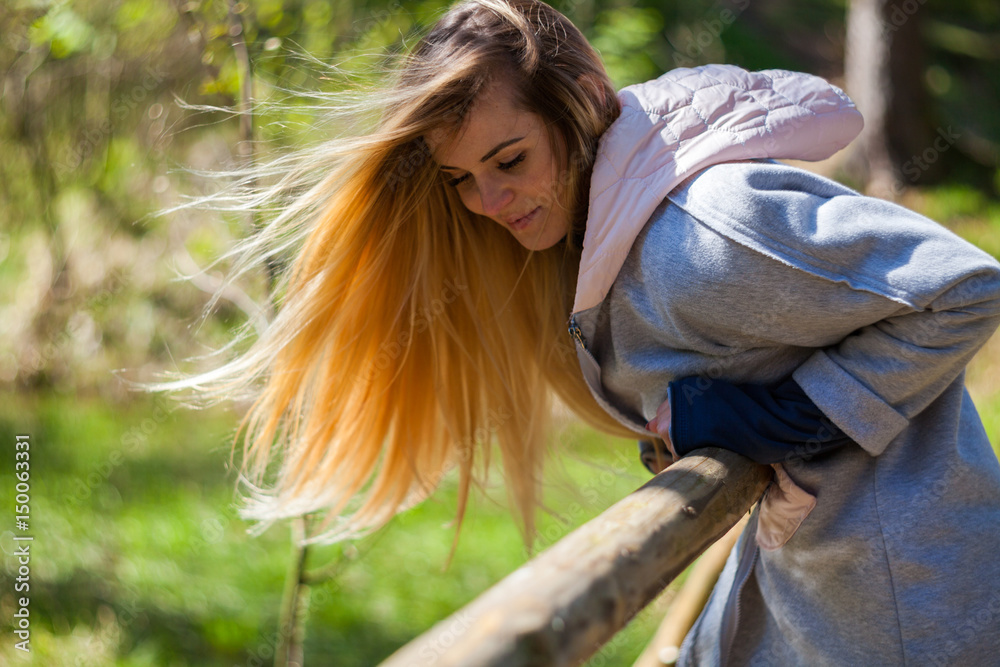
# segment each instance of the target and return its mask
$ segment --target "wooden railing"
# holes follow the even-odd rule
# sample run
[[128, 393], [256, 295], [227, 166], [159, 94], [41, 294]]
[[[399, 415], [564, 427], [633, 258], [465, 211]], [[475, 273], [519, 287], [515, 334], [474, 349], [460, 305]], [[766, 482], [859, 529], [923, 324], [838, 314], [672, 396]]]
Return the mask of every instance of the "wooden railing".
[[533, 559], [466, 606], [391, 655], [382, 667], [512, 667], [578, 665], [591, 656], [718, 538], [725, 534], [760, 497], [771, 478], [771, 469], [724, 449], [704, 449], [675, 463], [652, 480]]

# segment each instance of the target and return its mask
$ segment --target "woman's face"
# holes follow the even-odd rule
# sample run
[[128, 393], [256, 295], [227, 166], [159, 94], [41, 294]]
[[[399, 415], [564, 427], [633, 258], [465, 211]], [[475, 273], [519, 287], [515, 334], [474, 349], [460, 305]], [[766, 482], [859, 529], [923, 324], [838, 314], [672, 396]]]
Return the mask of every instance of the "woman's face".
[[486, 89], [473, 103], [460, 129], [446, 128], [431, 132], [425, 137], [434, 159], [448, 181], [448, 187], [454, 187], [468, 211], [488, 217], [504, 226], [525, 248], [542, 251], [553, 246], [566, 236], [570, 228], [571, 208], [565, 200], [567, 190], [560, 175], [561, 169], [551, 145], [550, 135], [540, 116], [515, 107], [509, 83], [498, 81]]

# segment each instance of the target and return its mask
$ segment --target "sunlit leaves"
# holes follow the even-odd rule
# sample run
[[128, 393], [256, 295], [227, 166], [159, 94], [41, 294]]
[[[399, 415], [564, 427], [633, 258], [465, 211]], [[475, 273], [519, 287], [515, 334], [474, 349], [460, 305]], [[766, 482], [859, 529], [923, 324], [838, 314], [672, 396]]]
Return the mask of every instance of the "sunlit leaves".
[[94, 28], [70, 7], [68, 3], [59, 3], [51, 6], [48, 12], [34, 22], [29, 29], [29, 37], [32, 43], [38, 45], [47, 43], [52, 57], [59, 59], [68, 57], [89, 47], [94, 36], [95, 32]]
[[662, 15], [654, 9], [623, 8], [606, 10], [598, 15], [590, 42], [599, 51], [610, 76], [620, 86], [646, 81], [661, 74], [664, 68], [654, 60], [655, 55], [662, 51], [663, 39], [661, 33], [664, 27]]

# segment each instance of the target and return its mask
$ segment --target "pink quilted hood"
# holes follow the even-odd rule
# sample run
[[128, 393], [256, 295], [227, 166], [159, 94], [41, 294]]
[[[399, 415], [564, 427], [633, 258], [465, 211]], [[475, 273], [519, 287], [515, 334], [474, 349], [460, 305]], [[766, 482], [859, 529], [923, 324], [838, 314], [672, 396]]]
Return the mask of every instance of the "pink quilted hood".
[[619, 94], [623, 112], [601, 138], [591, 181], [589, 209], [573, 313], [598, 305], [605, 297], [623, 265], [634, 240], [665, 196], [688, 177], [713, 164], [748, 159], [771, 158], [822, 160], [846, 146], [861, 130], [864, 121], [851, 100], [838, 88], [813, 75], [776, 70], [752, 73], [730, 65], [709, 65], [704, 67], [675, 69], [654, 80], [624, 88]]

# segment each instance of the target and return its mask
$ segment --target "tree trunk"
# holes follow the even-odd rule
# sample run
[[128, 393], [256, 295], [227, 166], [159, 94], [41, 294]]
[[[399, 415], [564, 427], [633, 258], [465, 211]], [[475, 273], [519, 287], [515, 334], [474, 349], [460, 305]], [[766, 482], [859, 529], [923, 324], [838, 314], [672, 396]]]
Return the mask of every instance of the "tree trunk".
[[865, 128], [855, 146], [848, 165], [852, 173], [870, 195], [893, 198], [905, 187], [919, 179], [908, 169], [904, 180], [903, 165], [913, 156], [919, 154], [928, 145], [929, 128], [925, 114], [925, 95], [923, 83], [923, 52], [920, 28], [923, 6], [916, 0], [902, 0], [894, 4], [888, 0], [851, 0], [847, 17], [846, 86], [865, 118]]

